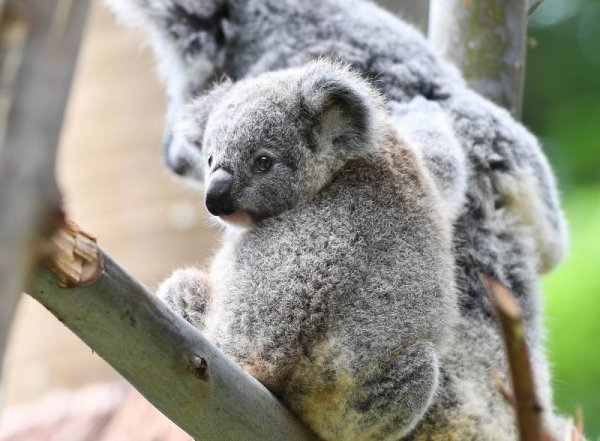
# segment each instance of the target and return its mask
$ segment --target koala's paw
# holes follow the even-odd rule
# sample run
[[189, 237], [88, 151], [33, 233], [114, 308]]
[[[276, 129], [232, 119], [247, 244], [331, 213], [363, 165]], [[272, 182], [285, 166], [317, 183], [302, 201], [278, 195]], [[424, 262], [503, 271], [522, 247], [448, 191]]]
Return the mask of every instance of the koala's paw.
[[209, 295], [208, 280], [203, 272], [194, 268], [184, 268], [176, 271], [160, 285], [157, 291], [157, 296], [173, 310], [191, 324], [200, 329], [204, 328], [204, 321]]

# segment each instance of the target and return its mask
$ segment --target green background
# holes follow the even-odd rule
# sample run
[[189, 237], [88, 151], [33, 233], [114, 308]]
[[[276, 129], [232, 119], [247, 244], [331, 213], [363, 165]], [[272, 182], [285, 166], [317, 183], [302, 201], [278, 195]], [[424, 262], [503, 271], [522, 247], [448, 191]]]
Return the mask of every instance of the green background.
[[530, 18], [529, 27], [530, 45], [528, 52], [523, 121], [539, 137], [557, 175], [571, 234], [568, 256], [559, 267], [543, 279], [546, 312], [547, 346], [553, 372], [556, 403], [563, 413], [574, 415], [577, 405], [583, 408], [586, 434], [592, 441], [600, 437], [600, 0], [547, 0]]

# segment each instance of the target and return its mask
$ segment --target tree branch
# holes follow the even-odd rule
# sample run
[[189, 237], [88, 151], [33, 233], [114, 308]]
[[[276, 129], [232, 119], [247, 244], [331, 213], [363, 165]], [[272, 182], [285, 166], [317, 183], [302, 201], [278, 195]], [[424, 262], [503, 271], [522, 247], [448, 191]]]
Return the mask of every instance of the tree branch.
[[164, 414], [192, 436], [203, 441], [243, 440], [252, 441], [306, 441], [315, 439], [304, 426], [257, 381], [243, 371], [203, 337], [194, 327], [175, 314], [155, 296], [123, 270], [107, 255], [99, 250], [93, 237], [70, 223], [54, 237], [50, 264], [57, 272], [45, 267], [38, 273], [31, 294], [121, 374]]
[[524, 79], [524, 69], [526, 46], [527, 5], [525, 0], [430, 0], [429, 35], [431, 41], [445, 57], [456, 64], [461, 70], [470, 87], [510, 111], [516, 118], [520, 118]]
[[541, 416], [543, 409], [537, 397], [528, 351], [524, 336], [525, 332], [520, 309], [516, 301], [510, 292], [498, 282], [489, 278], [485, 278], [485, 284], [496, 312], [503, 336], [512, 383], [512, 402], [516, 411], [519, 431], [521, 441], [538, 441], [542, 439], [542, 424]]
[[[542, 415], [543, 409], [537, 397], [534, 378], [527, 346], [525, 339], [525, 330], [520, 308], [512, 294], [500, 283], [488, 277], [484, 277], [483, 281], [492, 302], [502, 333], [510, 374], [512, 390], [497, 379], [496, 383], [500, 392], [513, 407], [516, 413], [519, 436], [520, 441], [560, 441], [544, 428], [542, 422]], [[571, 432], [566, 435], [565, 441], [583, 441], [580, 427], [572, 426]]]
[[[59, 224], [62, 217], [60, 210], [60, 198], [54, 176], [55, 152], [89, 2], [85, 0], [75, 2], [62, 0], [4, 0], [0, 5], [0, 243], [0, 375], [12, 317], [20, 294], [24, 289], [34, 267], [42, 253], [46, 236]], [[0, 383], [0, 400], [3, 391]]]

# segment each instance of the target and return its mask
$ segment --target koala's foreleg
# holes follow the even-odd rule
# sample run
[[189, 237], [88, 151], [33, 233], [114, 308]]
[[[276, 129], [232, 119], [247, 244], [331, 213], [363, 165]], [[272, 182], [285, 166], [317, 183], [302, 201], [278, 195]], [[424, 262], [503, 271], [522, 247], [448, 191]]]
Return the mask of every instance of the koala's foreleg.
[[210, 297], [210, 287], [206, 275], [200, 270], [193, 268], [184, 268], [176, 271], [162, 283], [157, 291], [157, 296], [167, 304], [171, 309], [197, 328], [201, 330], [205, 327], [205, 316]]

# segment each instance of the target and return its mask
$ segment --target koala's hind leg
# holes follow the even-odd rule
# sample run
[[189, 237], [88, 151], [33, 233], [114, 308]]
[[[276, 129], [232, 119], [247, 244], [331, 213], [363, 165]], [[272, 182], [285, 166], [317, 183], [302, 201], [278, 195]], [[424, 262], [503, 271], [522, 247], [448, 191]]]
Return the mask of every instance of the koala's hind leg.
[[378, 366], [377, 370], [358, 383], [356, 391], [348, 405], [358, 417], [357, 437], [352, 439], [364, 441], [396, 441], [410, 432], [421, 419], [431, 404], [438, 385], [438, 361], [432, 345], [426, 342], [420, 342], [404, 348], [398, 357], [391, 364]]
[[404, 348], [392, 360], [370, 359], [349, 361], [342, 353], [318, 355], [310, 360], [311, 368], [316, 364], [319, 374], [312, 371], [292, 377], [292, 387], [283, 398], [324, 441], [397, 441], [411, 431], [421, 419], [430, 406], [438, 385], [438, 361], [432, 345], [427, 342], [419, 342]]
[[206, 311], [210, 297], [210, 292], [208, 280], [205, 274], [200, 270], [193, 268], [184, 268], [176, 271], [160, 285], [157, 291], [157, 296], [173, 310], [187, 321], [199, 329], [205, 328], [205, 317]]

